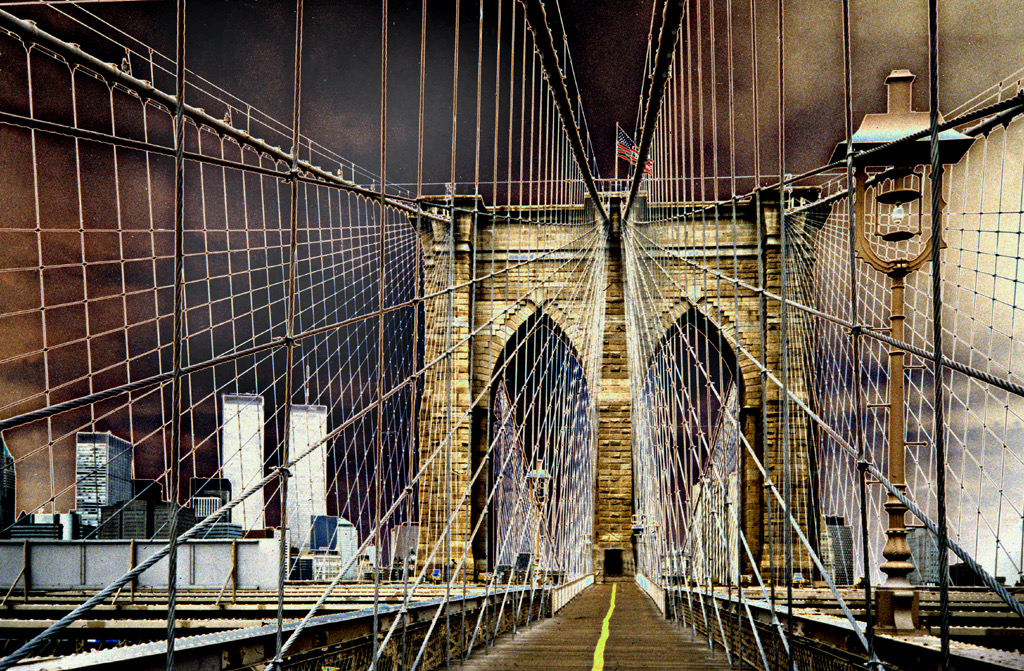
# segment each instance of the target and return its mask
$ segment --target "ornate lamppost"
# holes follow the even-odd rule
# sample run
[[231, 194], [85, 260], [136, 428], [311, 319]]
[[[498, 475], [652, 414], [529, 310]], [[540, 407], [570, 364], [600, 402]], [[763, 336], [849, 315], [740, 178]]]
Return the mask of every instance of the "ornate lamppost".
[[[888, 143], [929, 127], [929, 113], [913, 111], [911, 94], [914, 75], [906, 70], [894, 70], [887, 78], [887, 113], [867, 115], [851, 139], [854, 151], [882, 148], [866, 156], [855, 157], [855, 245], [860, 258], [890, 279], [890, 335], [896, 341], [905, 340], [905, 281], [907, 276], [922, 267], [931, 257], [932, 239], [930, 228], [913, 254], [909, 245], [898, 244], [922, 238], [922, 206], [923, 166], [930, 163], [930, 142], [928, 138], [887, 147]], [[880, 629], [907, 633], [919, 630], [919, 596], [907, 577], [914, 570], [905, 521], [906, 506], [890, 492], [884, 505], [887, 516], [886, 543], [882, 553], [885, 561], [879, 568], [888, 577], [877, 591], [877, 625]], [[891, 345], [889, 352], [888, 413], [888, 479], [899, 492], [906, 493], [905, 464], [906, 434], [905, 365], [903, 349]], [[945, 164], [958, 162], [974, 140], [952, 129], [939, 134], [941, 162]], [[887, 169], [872, 179], [876, 188], [871, 228], [866, 225], [865, 217], [868, 167]], [[847, 152], [846, 142], [838, 144], [832, 160], [843, 160]], [[890, 245], [885, 252], [876, 251], [874, 237]], [[938, 244], [945, 248], [940, 232]]]
[[538, 459], [534, 468], [526, 476], [531, 498], [537, 508], [537, 520], [535, 530], [533, 547], [534, 580], [538, 580], [541, 568], [540, 533], [543, 520], [543, 508], [547, 500], [551, 476], [549, 472], [544, 468], [542, 460]]

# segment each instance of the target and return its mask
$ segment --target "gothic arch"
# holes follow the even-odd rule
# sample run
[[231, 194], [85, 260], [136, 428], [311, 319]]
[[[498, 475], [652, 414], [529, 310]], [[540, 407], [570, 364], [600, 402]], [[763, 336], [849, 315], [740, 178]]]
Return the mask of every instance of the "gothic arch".
[[[501, 460], [499, 447], [503, 441], [495, 442], [489, 430], [494, 427], [496, 391], [502, 383], [514, 385], [507, 388], [517, 434], [527, 461], [543, 458], [551, 469], [554, 478], [568, 478], [558, 487], [552, 487], [552, 491], [580, 489], [573, 497], [567, 495], [565, 500], [579, 500], [592, 485], [591, 479], [580, 477], [580, 470], [592, 471], [592, 456], [588, 451], [597, 445], [590, 426], [586, 429], [587, 435], [581, 442], [589, 447], [579, 451], [558, 449], [568, 443], [556, 437], [566, 433], [547, 434], [544, 428], [537, 432], [537, 426], [545, 427], [546, 417], [561, 417], [561, 402], [550, 404], [543, 401], [534, 406], [532, 398], [548, 400], [567, 398], [559, 394], [574, 386], [572, 380], [581, 381], [575, 408], [586, 407], [586, 416], [597, 399], [578, 349], [557, 321], [541, 306], [535, 306], [532, 311], [523, 306], [507, 322], [501, 333], [504, 341], [488, 369], [489, 392], [474, 418], [472, 468], [474, 472], [483, 467], [493, 469]], [[486, 532], [474, 537], [473, 554], [482, 560], [477, 566], [482, 570], [485, 564], [493, 571], [497, 563], [508, 563], [509, 557], [494, 552], [503, 551], [496, 533], [494, 515], [488, 515]], [[538, 355], [537, 344], [543, 354], [545, 373], [550, 369], [554, 389], [548, 387], [531, 372], [524, 371], [517, 380], [514, 372], [510, 382], [506, 367], [519, 368], [517, 361], [529, 362]], [[497, 475], [489, 470], [487, 478], [480, 478], [473, 486], [471, 514], [476, 520], [485, 513], [488, 477], [492, 482]], [[582, 520], [573, 518], [577, 524], [593, 524], [593, 510]], [[570, 553], [589, 555], [589, 551], [574, 546]], [[575, 425], [573, 421], [558, 424], [562, 432]], [[529, 417], [538, 418], [531, 431]], [[550, 460], [562, 466], [552, 466]]]
[[[755, 327], [743, 328], [736, 323], [743, 318], [733, 314], [736, 307], [731, 298], [723, 297], [722, 306], [717, 305], [717, 297], [704, 295], [695, 300], [679, 298], [665, 311], [658, 342], [665, 338], [687, 313], [697, 313], [721, 335], [723, 342], [732, 352], [734, 364], [734, 377], [737, 387], [740, 414], [739, 423], [743, 439], [752, 449], [755, 458], [765, 464], [764, 427], [765, 419], [761, 412], [762, 392], [760, 368], [748, 355], [758, 356], [760, 332]], [[763, 526], [764, 493], [759, 473], [750, 452], [741, 444], [739, 452], [741, 481], [738, 504], [745, 535], [751, 542], [756, 558], [760, 555]], [[747, 564], [747, 557], [741, 557], [741, 567]], [[739, 315], [743, 314], [742, 304]]]
[[740, 337], [740, 332], [734, 319], [725, 311], [715, 304], [714, 297], [710, 301], [707, 296], [702, 296], [695, 301], [685, 298], [677, 299], [666, 312], [661, 327], [662, 334], [659, 343], [664, 339], [686, 314], [692, 311], [701, 315], [704, 320], [716, 329], [728, 346], [733, 356], [740, 407], [746, 408], [757, 402], [760, 397], [761, 385], [758, 367], [743, 353], [743, 349], [752, 353], [749, 347], [744, 347]]
[[[474, 398], [492, 384], [495, 371], [495, 363], [500, 359], [507, 344], [524, 324], [538, 314], [544, 314], [557, 329], [561, 336], [570, 346], [575, 356], [582, 362], [586, 341], [573, 321], [559, 305], [555, 299], [536, 301], [525, 297], [503, 318], [495, 319], [494, 327], [484, 330], [476, 336], [474, 344]], [[587, 380], [588, 385], [592, 382]]]
[[[500, 369], [506, 359], [515, 353], [509, 351], [509, 346], [517, 339], [530, 337], [530, 332], [537, 326], [544, 326], [551, 330], [569, 349], [578, 362], [583, 366], [583, 359], [579, 349], [562, 326], [548, 311], [544, 306], [538, 306], [531, 313], [521, 309], [516, 315], [515, 328], [509, 330], [498, 356], [495, 360], [491, 377]], [[591, 382], [585, 378], [588, 388]]]

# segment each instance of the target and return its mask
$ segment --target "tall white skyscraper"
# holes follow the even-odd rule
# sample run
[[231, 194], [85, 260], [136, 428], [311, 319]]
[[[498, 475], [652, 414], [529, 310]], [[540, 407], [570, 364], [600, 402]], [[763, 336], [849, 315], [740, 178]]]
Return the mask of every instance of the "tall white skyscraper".
[[[231, 497], [235, 498], [264, 477], [264, 408], [262, 396], [243, 394], [233, 395], [225, 393], [222, 397], [221, 477], [228, 480], [231, 486]], [[232, 510], [232, 521], [241, 525], [244, 530], [265, 528], [264, 505], [264, 493], [260, 488]]]
[[319, 405], [293, 405], [291, 411], [291, 428], [289, 436], [289, 459], [295, 459], [315, 444], [319, 443], [310, 454], [297, 463], [289, 480], [287, 502], [287, 520], [293, 541], [301, 550], [309, 549], [313, 516], [326, 516], [326, 458], [327, 448], [324, 439], [327, 434], [327, 407]]
[[939, 572], [940, 556], [937, 539], [930, 531], [924, 528], [916, 527], [908, 529], [907, 542], [911, 551], [911, 560], [916, 568], [907, 577], [912, 584], [938, 585], [940, 580]]
[[[336, 546], [339, 559], [342, 565], [346, 564], [356, 555], [359, 545], [358, 532], [352, 523], [340, 517], [337, 524], [337, 533]], [[357, 578], [358, 561], [352, 561], [344, 573], [343, 578], [353, 580]]]
[[132, 481], [133, 449], [130, 443], [108, 433], [78, 433], [76, 439], [76, 487], [75, 491], [76, 507], [84, 524], [99, 527], [101, 507], [132, 499]]

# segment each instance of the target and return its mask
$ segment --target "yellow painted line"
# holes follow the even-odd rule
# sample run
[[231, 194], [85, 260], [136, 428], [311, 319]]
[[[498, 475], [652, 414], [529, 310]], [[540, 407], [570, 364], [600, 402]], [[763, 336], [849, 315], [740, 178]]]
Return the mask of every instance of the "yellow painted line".
[[602, 631], [595, 650], [592, 671], [603, 671], [604, 667], [604, 652], [607, 640], [610, 633], [610, 622], [615, 606], [615, 597], [617, 588], [617, 584], [613, 583], [613, 588], [610, 601], [610, 605], [602, 625]]

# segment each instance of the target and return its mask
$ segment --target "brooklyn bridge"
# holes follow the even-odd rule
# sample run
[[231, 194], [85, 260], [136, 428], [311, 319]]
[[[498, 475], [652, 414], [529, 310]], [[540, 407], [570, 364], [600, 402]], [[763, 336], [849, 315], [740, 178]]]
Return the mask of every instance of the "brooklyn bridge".
[[228, 669], [1024, 669], [1024, 14], [1006, 0], [898, 0], [880, 7], [860, 0], [656, 0], [628, 3], [537, 0], [327, 1], [0, 1], [0, 669]]

